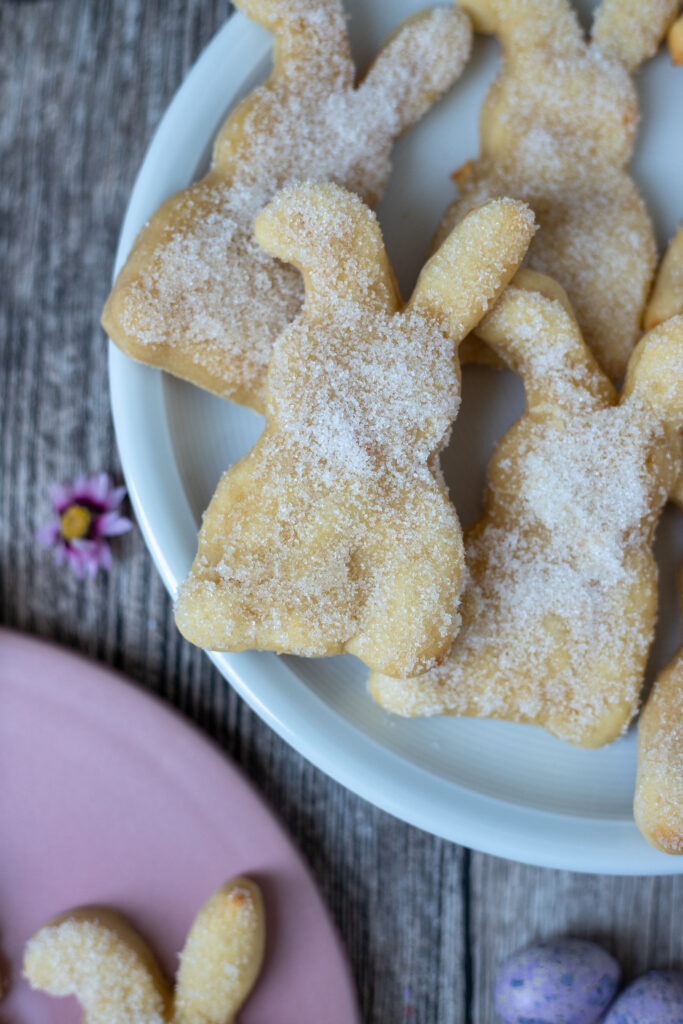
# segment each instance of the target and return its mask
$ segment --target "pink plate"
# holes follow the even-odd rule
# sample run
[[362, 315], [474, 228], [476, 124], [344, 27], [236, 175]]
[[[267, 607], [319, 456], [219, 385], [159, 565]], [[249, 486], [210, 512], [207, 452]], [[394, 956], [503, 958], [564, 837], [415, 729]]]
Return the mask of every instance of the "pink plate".
[[0, 1018], [16, 1024], [76, 1024], [82, 1019], [75, 1000], [56, 1000], [31, 991], [21, 977], [22, 948], [32, 932], [57, 912], [83, 903], [104, 903], [120, 909], [149, 940], [170, 976], [196, 910], [219, 884], [237, 873], [249, 874], [261, 885], [266, 903], [267, 951], [263, 972], [240, 1018], [241, 1024], [276, 1021], [280, 1024], [357, 1024], [359, 1017], [346, 957], [327, 911], [303, 860], [269, 810], [222, 753], [174, 713], [109, 670], [46, 643], [0, 629], [0, 949], [9, 966], [12, 989], [0, 1008]]

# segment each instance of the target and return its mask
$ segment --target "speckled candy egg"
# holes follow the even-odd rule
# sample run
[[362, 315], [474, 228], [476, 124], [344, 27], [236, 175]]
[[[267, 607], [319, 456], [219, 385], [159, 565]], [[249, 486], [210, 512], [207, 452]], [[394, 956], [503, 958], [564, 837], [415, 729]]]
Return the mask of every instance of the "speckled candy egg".
[[652, 971], [639, 978], [626, 988], [612, 1006], [603, 1024], [683, 1024], [683, 973], [674, 971]]
[[595, 1024], [613, 999], [619, 981], [620, 969], [615, 959], [596, 943], [575, 939], [558, 939], [529, 947], [510, 956], [501, 966], [495, 985], [495, 1008], [506, 1024]]

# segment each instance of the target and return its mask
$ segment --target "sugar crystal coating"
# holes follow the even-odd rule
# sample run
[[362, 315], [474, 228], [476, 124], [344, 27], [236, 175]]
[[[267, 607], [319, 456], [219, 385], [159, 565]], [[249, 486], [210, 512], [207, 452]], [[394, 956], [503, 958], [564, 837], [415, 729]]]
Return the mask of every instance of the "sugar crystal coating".
[[363, 81], [356, 89], [341, 0], [281, 0], [266, 7], [254, 0], [241, 0], [237, 5], [275, 32], [275, 73], [232, 112], [216, 140], [211, 171], [204, 179], [167, 200], [143, 229], [104, 309], [103, 324], [114, 341], [132, 357], [161, 366], [219, 394], [264, 411], [266, 368], [274, 340], [300, 309], [303, 293], [299, 272], [263, 251], [253, 238], [254, 220], [259, 210], [284, 186], [302, 180], [330, 180], [342, 184], [373, 204], [382, 192], [390, 171], [390, 152], [397, 135], [413, 124], [460, 73], [470, 49], [471, 31], [467, 17], [451, 7], [438, 7], [409, 20], [385, 45]]
[[79, 1000], [88, 1024], [231, 1024], [252, 988], [260, 969], [264, 948], [264, 913], [259, 888], [247, 878], [235, 878], [215, 891], [196, 916], [180, 958], [174, 994], [170, 989], [149, 947], [120, 915], [106, 907], [86, 907], [67, 912], [41, 928], [27, 943], [24, 959], [24, 972], [31, 986], [54, 996], [74, 995]]
[[531, 274], [531, 290], [510, 287], [477, 331], [523, 374], [529, 409], [501, 441], [491, 460], [485, 516], [465, 534], [467, 578], [461, 605], [462, 627], [444, 663], [411, 682], [372, 677], [373, 694], [387, 708], [406, 715], [451, 714], [498, 718], [541, 724], [553, 734], [580, 745], [597, 746], [619, 736], [634, 715], [656, 616], [656, 569], [650, 548], [656, 520], [682, 469], [679, 431], [683, 425], [683, 317], [675, 317], [642, 340], [634, 355], [620, 404], [585, 348], [573, 317], [556, 301], [537, 292], [538, 275]]
[[271, 649], [313, 656], [348, 651], [394, 675], [422, 671], [444, 654], [459, 623], [457, 605], [462, 573], [462, 546], [459, 524], [435, 469], [435, 458], [449, 431], [459, 403], [458, 341], [481, 317], [517, 268], [533, 231], [533, 219], [524, 205], [506, 200], [490, 204], [463, 222], [424, 269], [410, 303], [403, 311], [375, 217], [358, 198], [334, 185], [306, 183], [284, 191], [258, 216], [257, 235], [270, 252], [301, 267], [308, 292], [303, 312], [276, 342], [269, 369], [266, 429], [253, 450], [225, 474], [204, 518], [197, 557], [177, 600], [176, 621], [187, 638], [212, 649]]
[[480, 156], [457, 175], [461, 196], [448, 210], [438, 239], [473, 206], [491, 197], [506, 195], [526, 200], [535, 212], [540, 228], [530, 248], [526, 266], [555, 278], [567, 291], [588, 346], [611, 377], [618, 381], [639, 335], [641, 318], [655, 268], [656, 252], [652, 226], [646, 208], [626, 170], [632, 151], [638, 117], [636, 93], [630, 75], [644, 59], [654, 53], [672, 18], [678, 0], [639, 0], [638, 4], [608, 1], [601, 3], [589, 45], [568, 0], [463, 0], [461, 7], [471, 16], [476, 29], [498, 35], [503, 48], [503, 66], [484, 103], [480, 121]]
[[76, 995], [87, 1012], [90, 1024], [163, 1024], [167, 1019], [165, 994], [161, 991], [148, 965], [137, 950], [109, 924], [104, 924], [95, 916], [90, 920], [66, 917], [58, 922], [44, 927], [28, 942], [24, 966], [25, 973], [32, 986], [55, 996]]

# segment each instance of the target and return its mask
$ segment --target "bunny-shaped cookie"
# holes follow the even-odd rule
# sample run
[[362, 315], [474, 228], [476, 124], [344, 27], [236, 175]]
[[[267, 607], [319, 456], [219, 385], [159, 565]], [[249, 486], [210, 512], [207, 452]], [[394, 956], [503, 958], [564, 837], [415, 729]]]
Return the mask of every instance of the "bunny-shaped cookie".
[[[640, 717], [638, 729], [638, 771], [634, 804], [635, 819], [641, 831], [652, 844], [669, 853], [683, 853], [683, 646], [657, 678]], [[683, 311], [683, 226], [680, 227], [663, 259], [645, 317], [645, 326], [650, 328]], [[683, 474], [671, 496], [683, 509]], [[683, 566], [680, 567], [679, 582], [682, 610], [683, 606]], [[675, 38], [673, 28], [669, 38], [673, 55]], [[683, 19], [676, 23], [683, 35]], [[683, 44], [679, 60], [683, 64]]]
[[457, 601], [461, 585], [462, 543], [458, 521], [434, 464], [457, 412], [460, 384], [456, 344], [478, 321], [518, 268], [533, 232], [533, 217], [524, 203], [496, 200], [464, 219], [423, 270], [410, 302], [403, 309], [376, 218], [358, 197], [333, 184], [307, 183], [284, 190], [256, 219], [257, 239], [270, 253], [301, 268], [307, 296], [301, 316], [277, 340], [269, 368], [266, 428], [253, 450], [224, 474], [203, 520], [197, 557], [177, 599], [176, 622], [186, 637], [201, 646], [221, 650], [264, 649], [315, 656], [349, 652], [388, 674], [405, 675], [422, 671], [446, 652], [458, 624]]
[[[670, 317], [683, 312], [683, 223], [670, 244], [658, 269], [655, 282], [644, 317], [644, 329], [650, 329]], [[669, 34], [669, 47], [674, 63], [683, 64], [683, 16], [673, 24]]]
[[266, 254], [253, 239], [254, 216], [285, 184], [311, 179], [336, 181], [374, 204], [383, 190], [390, 171], [390, 153], [396, 137], [415, 123], [459, 74], [470, 52], [471, 30], [467, 17], [452, 7], [437, 7], [410, 18], [388, 41], [361, 83], [356, 88], [341, 0], [236, 0], [236, 6], [275, 34], [274, 70], [267, 82], [248, 96], [229, 116], [216, 140], [211, 169], [204, 179], [168, 199], [143, 228], [104, 308], [102, 323], [112, 339], [127, 355], [163, 368], [209, 390], [263, 412], [266, 371], [273, 341], [300, 309], [303, 292], [299, 272]]
[[[638, 826], [649, 842], [668, 853], [683, 854], [683, 644], [673, 659], [660, 673], [641, 713], [638, 726], [638, 769], [634, 805], [634, 815]], [[681, 605], [683, 611], [683, 564], [678, 574]]]
[[[649, 329], [677, 314], [683, 314], [683, 224], [670, 244], [659, 268], [654, 288], [644, 318], [645, 328]], [[683, 510], [683, 475], [682, 475], [671, 497]]]
[[671, 242], [659, 268], [654, 288], [645, 313], [644, 323], [647, 330], [678, 313], [683, 313], [683, 224]]
[[216, 891], [197, 914], [181, 954], [174, 992], [170, 988], [150, 948], [119, 914], [105, 907], [87, 907], [67, 912], [42, 927], [26, 946], [23, 971], [32, 986], [55, 996], [75, 995], [82, 1005], [86, 1024], [230, 1024], [254, 985], [262, 963], [265, 937], [263, 908], [259, 888], [247, 878], [236, 878]]
[[[535, 212], [540, 227], [527, 256], [526, 266], [552, 276], [566, 289], [588, 346], [613, 380], [620, 379], [637, 339], [657, 257], [651, 220], [626, 169], [632, 150], [637, 122], [637, 95], [630, 76], [656, 48], [671, 21], [679, 0], [603, 0], [598, 9], [589, 45], [568, 0], [461, 0], [461, 8], [470, 15], [476, 30], [498, 35], [503, 49], [503, 67], [485, 99], [480, 120], [480, 156], [456, 174], [462, 196], [449, 208], [437, 240], [444, 236], [466, 212], [486, 199], [506, 195], [526, 200]], [[468, 344], [461, 353], [477, 356], [477, 346]]]
[[478, 332], [523, 378], [528, 408], [499, 444], [490, 463], [485, 515], [464, 536], [469, 576], [461, 602], [462, 626], [443, 665], [418, 678], [402, 682], [375, 674], [370, 686], [380, 704], [403, 715], [455, 714], [536, 723], [575, 745], [596, 746], [611, 741], [627, 726], [636, 706], [656, 616], [656, 567], [650, 548], [657, 519], [683, 465], [680, 431], [683, 426], [683, 316], [674, 317], [644, 336], [632, 355], [620, 402], [584, 343], [565, 294], [554, 281], [531, 271], [521, 271], [493, 311], [479, 325]]

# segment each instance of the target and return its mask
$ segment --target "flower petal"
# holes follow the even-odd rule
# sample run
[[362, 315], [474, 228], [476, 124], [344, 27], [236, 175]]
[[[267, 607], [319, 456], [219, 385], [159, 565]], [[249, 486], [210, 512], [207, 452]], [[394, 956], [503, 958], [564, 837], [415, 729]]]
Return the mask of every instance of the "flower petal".
[[103, 542], [100, 548], [99, 555], [99, 565], [104, 571], [109, 572], [112, 567], [112, 560], [111, 551], [109, 545]]
[[85, 539], [77, 539], [70, 542], [70, 547], [73, 555], [83, 564], [86, 572], [90, 573], [90, 566], [97, 568], [99, 557], [99, 542]]
[[68, 545], [70, 549], [78, 554], [79, 558], [87, 559], [96, 555], [98, 545], [96, 541], [85, 538], [76, 538], [69, 541]]
[[36, 540], [45, 547], [52, 547], [58, 542], [60, 535], [60, 521], [57, 518], [41, 526], [35, 533]]
[[126, 495], [127, 491], [125, 486], [119, 486], [121, 487], [112, 488], [106, 500], [106, 507], [109, 509], [115, 509], [122, 501]]
[[108, 473], [104, 472], [92, 477], [90, 483], [92, 492], [96, 497], [99, 502], [104, 503], [107, 501], [112, 486], [112, 482]]
[[85, 577], [86, 573], [87, 562], [78, 551], [71, 548], [66, 548], [67, 562], [74, 576], [78, 579], [82, 579]]
[[132, 528], [133, 524], [131, 520], [114, 511], [111, 511], [97, 517], [94, 523], [94, 532], [96, 536], [116, 536], [127, 532]]
[[48, 489], [49, 496], [52, 504], [55, 510], [60, 513], [70, 504], [72, 503], [74, 494], [73, 486], [70, 482], [65, 484], [51, 484]]
[[100, 508], [104, 506], [104, 499], [106, 495], [108, 487], [108, 478], [106, 474], [100, 474], [90, 477], [80, 476], [74, 483], [75, 497], [77, 501]]
[[94, 578], [100, 565], [101, 549], [105, 542], [98, 540], [77, 539], [68, 544], [68, 556], [70, 566], [78, 578]]
[[53, 558], [55, 566], [62, 566], [68, 559], [68, 550], [65, 544], [59, 543], [54, 552]]
[[72, 481], [72, 489], [74, 497], [75, 498], [79, 497], [87, 491], [89, 491], [90, 483], [90, 479], [84, 474], [80, 474]]

